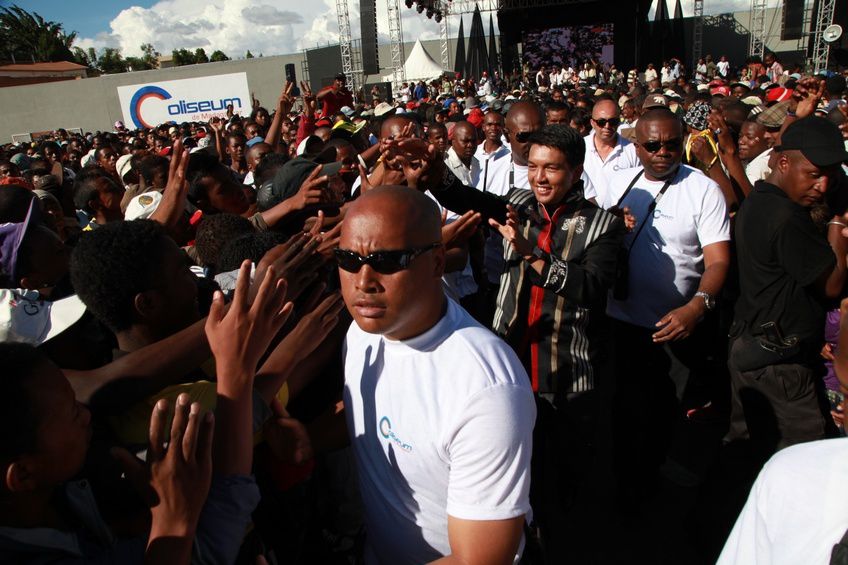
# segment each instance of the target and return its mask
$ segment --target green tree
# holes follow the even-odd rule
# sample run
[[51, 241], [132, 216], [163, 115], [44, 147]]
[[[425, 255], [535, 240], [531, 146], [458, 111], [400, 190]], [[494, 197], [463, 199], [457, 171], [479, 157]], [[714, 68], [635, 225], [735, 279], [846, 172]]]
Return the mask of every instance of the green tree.
[[254, 55], [248, 50], [245, 56], [246, 59], [250, 59], [254, 58]]
[[143, 54], [141, 58], [148, 69], [152, 69], [158, 67], [159, 61], [161, 55], [150, 43], [146, 43], [139, 46]]
[[114, 74], [127, 72], [128, 68], [127, 62], [123, 57], [119, 49], [117, 48], [106, 47], [102, 51], [97, 60], [97, 66], [103, 73]]
[[184, 48], [180, 49], [172, 51], [173, 62], [175, 66], [181, 66], [193, 64], [197, 63], [196, 57], [194, 53]]
[[71, 48], [77, 33], [65, 34], [60, 23], [45, 20], [35, 12], [30, 13], [16, 5], [6, 8], [0, 8], [0, 43], [3, 47], [4, 55], [8, 53], [25, 60], [32, 59], [36, 61], [73, 61], [75, 58]]
[[195, 52], [195, 59], [196, 63], [208, 63], [209, 59], [204, 49], [202, 48], [197, 48]]
[[73, 55], [73, 61], [81, 65], [93, 68], [94, 66], [94, 62], [90, 60], [88, 55], [85, 50], [81, 49], [80, 47], [74, 46], [72, 51]]
[[215, 50], [210, 57], [210, 61], [213, 62], [227, 61], [231, 59], [226, 55], [226, 54], [219, 50]]

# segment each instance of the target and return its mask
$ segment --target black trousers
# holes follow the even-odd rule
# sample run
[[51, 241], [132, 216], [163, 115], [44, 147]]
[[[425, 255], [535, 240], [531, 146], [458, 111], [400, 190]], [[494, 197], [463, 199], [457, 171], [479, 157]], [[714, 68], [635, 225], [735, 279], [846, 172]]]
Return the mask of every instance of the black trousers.
[[697, 379], [709, 378], [702, 373], [708, 369], [707, 352], [703, 328], [699, 326], [691, 336], [681, 341], [657, 344], [652, 341], [654, 330], [615, 320], [613, 326], [615, 357], [615, 389], [613, 407], [614, 470], [619, 492], [627, 502], [637, 502], [652, 491], [658, 483], [660, 468], [667, 460], [674, 444], [682, 441], [685, 413], [681, 403], [687, 388]]
[[731, 358], [728, 362], [731, 378], [732, 399], [730, 429], [724, 441], [750, 440], [755, 452], [764, 460], [776, 451], [794, 444], [822, 439], [835, 434], [835, 428], [829, 415], [820, 370], [813, 364], [788, 364], [772, 365], [752, 371], [741, 371]]

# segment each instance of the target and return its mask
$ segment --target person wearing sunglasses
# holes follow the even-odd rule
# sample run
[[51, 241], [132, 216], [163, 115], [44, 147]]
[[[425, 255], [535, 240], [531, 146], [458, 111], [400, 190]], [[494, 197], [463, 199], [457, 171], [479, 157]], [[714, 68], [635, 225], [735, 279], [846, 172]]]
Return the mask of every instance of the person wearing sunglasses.
[[345, 377], [344, 400], [345, 418], [357, 466], [367, 531], [366, 563], [427, 563], [449, 556], [460, 563], [497, 563], [518, 562], [525, 514], [529, 511], [530, 461], [536, 409], [527, 374], [509, 346], [479, 324], [455, 302], [444, 295], [441, 280], [445, 265], [445, 250], [441, 243], [441, 218], [437, 206], [427, 195], [406, 187], [381, 186], [367, 191], [351, 205], [344, 221], [336, 254], [342, 297], [354, 321], [347, 333], [344, 351]]
[[612, 99], [601, 99], [593, 106], [591, 120], [592, 132], [585, 137], [586, 149], [586, 156], [584, 162], [584, 170], [591, 180], [591, 184], [594, 190], [586, 193], [586, 198], [604, 199], [609, 189], [608, 184], [610, 176], [617, 171], [638, 166], [639, 162], [634, 145], [629, 141], [618, 134], [618, 128], [621, 122], [619, 106]]
[[[532, 499], [543, 547], [553, 562], [567, 562], [570, 550], [561, 532], [570, 508], [564, 501], [581, 488], [591, 456], [582, 450], [569, 453], [568, 472], [562, 452], [543, 445], [597, 445], [592, 438], [602, 402], [598, 388], [603, 381], [604, 363], [610, 343], [604, 330], [604, 301], [614, 281], [619, 250], [624, 234], [623, 221], [584, 199], [582, 178], [585, 140], [575, 129], [561, 125], [548, 125], [526, 136], [529, 190], [513, 187], [503, 198], [464, 185], [436, 159], [427, 160], [427, 176], [409, 181], [420, 190], [428, 189], [443, 206], [459, 214], [472, 210], [480, 213], [508, 244], [500, 246], [503, 265], [492, 328], [515, 349], [528, 372], [539, 405], [546, 417], [537, 422], [536, 437], [544, 440], [534, 452], [533, 469], [548, 469], [534, 478]], [[566, 420], [585, 422], [578, 431], [566, 424]], [[413, 152], [409, 159], [422, 159]], [[408, 178], [416, 172], [407, 169]], [[556, 491], [562, 496], [549, 496]]]
[[730, 260], [730, 229], [726, 202], [718, 185], [696, 169], [682, 164], [684, 130], [681, 121], [667, 107], [647, 110], [640, 118], [636, 128], [636, 152], [642, 166], [618, 172], [609, 179], [610, 193], [600, 204], [603, 208], [628, 207], [636, 219], [636, 225], [626, 238], [624, 246], [629, 276], [608, 300], [607, 313], [613, 320], [613, 336], [617, 347], [616, 394], [621, 408], [615, 411], [618, 424], [640, 430], [622, 437], [618, 445], [619, 477], [624, 489], [623, 495], [637, 498], [646, 494], [644, 486], [659, 480], [659, 465], [670, 455], [669, 446], [675, 424], [683, 417], [677, 391], [697, 378], [707, 365], [708, 336], [699, 323], [715, 306], [716, 297], [722, 289]]

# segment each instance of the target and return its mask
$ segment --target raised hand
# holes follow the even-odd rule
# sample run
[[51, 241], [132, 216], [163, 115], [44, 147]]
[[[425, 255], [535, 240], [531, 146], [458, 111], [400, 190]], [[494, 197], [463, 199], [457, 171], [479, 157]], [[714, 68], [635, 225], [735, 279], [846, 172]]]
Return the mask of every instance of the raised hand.
[[721, 112], [713, 109], [708, 117], [708, 128], [713, 131], [717, 137], [719, 151], [723, 154], [735, 154], [737, 147], [730, 130]]
[[509, 242], [515, 252], [523, 257], [527, 257], [531, 255], [534, 247], [523, 235], [520, 230], [518, 215], [512, 206], [508, 204], [507, 209], [507, 216], [505, 224], [501, 224], [491, 217], [489, 220], [489, 224], [492, 228], [496, 229], [505, 240]]
[[691, 152], [698, 160], [707, 165], [711, 165], [716, 156], [711, 145], [704, 136], [698, 136], [692, 141]]
[[481, 214], [472, 210], [468, 211], [451, 223], [446, 223], [446, 208], [442, 213], [442, 244], [446, 249], [463, 244], [474, 234], [482, 219]]
[[169, 168], [168, 178], [162, 202], [149, 218], [167, 227], [172, 227], [176, 226], [184, 211], [188, 192], [189, 184], [186, 179], [186, 172], [189, 162], [189, 152], [183, 149], [182, 141], [178, 139], [174, 142]]
[[249, 300], [250, 274], [252, 266], [251, 261], [245, 261], [241, 266], [232, 303], [227, 311], [221, 291], [215, 293], [209, 315], [206, 322], [206, 333], [210, 348], [216, 360], [219, 394], [232, 387], [239, 388], [244, 385], [243, 380], [248, 379], [252, 381], [258, 362], [291, 313], [292, 303], [286, 301], [287, 286], [286, 281], [277, 277], [273, 266], [267, 267], [252, 304]]
[[322, 203], [325, 199], [325, 191], [329, 178], [327, 175], [321, 175], [323, 165], [318, 165], [305, 180], [297, 192], [292, 198], [292, 210], [301, 210], [310, 205]]
[[444, 159], [439, 158], [437, 148], [421, 139], [412, 138], [398, 141], [393, 141], [388, 145], [386, 154], [390, 158], [397, 159], [401, 166], [408, 185], [413, 188], [424, 191], [437, 187], [443, 178], [445, 167]]
[[[166, 430], [171, 407], [165, 398], [156, 403], [151, 415], [149, 445], [146, 464], [141, 462], [123, 448], [113, 448], [112, 454], [122, 467], [126, 476], [151, 507], [152, 519], [149, 548], [160, 538], [180, 538], [187, 542], [185, 548], [189, 554], [200, 513], [205, 502], [211, 483], [214, 418], [211, 413], [203, 414], [199, 403], [189, 404], [189, 395], [181, 394], [177, 400], [170, 431]], [[175, 549], [172, 543], [168, 548]]]
[[795, 113], [798, 119], [813, 115], [821, 98], [825, 91], [825, 80], [814, 77], [805, 77], [798, 82], [793, 93], [793, 99], [796, 103]]
[[286, 81], [278, 100], [278, 111], [281, 112], [281, 115], [285, 115], [289, 113], [294, 105], [294, 98], [290, 95], [294, 86], [294, 83], [290, 81]]
[[299, 233], [292, 236], [286, 243], [276, 246], [266, 253], [257, 265], [254, 282], [249, 293], [251, 297], [258, 293], [259, 281], [264, 280], [266, 272], [270, 269], [280, 278], [284, 278], [288, 284], [288, 296], [291, 301], [296, 300], [299, 296], [317, 277], [317, 272], [324, 260], [316, 252], [323, 240], [323, 236], [316, 236], [306, 233]]

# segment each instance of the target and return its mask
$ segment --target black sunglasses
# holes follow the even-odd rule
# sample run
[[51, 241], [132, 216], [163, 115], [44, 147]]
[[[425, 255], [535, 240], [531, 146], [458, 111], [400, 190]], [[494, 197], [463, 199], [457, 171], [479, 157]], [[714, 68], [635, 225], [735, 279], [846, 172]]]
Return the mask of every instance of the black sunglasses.
[[613, 128], [617, 128], [621, 123], [619, 118], [613, 118], [605, 119], [607, 118], [593, 119], [593, 120], [599, 127], [604, 128], [609, 124]]
[[682, 138], [674, 138], [664, 142], [657, 140], [639, 143], [644, 149], [650, 153], [655, 153], [659, 151], [661, 147], [665, 147], [668, 151], [678, 151], [682, 146]]
[[363, 265], [368, 264], [378, 273], [388, 275], [396, 273], [409, 267], [413, 260], [424, 253], [439, 247], [442, 243], [434, 243], [424, 247], [407, 249], [403, 250], [379, 251], [363, 256], [349, 250], [339, 249], [334, 250], [335, 257], [340, 268], [351, 273], [357, 273]]
[[520, 132], [517, 132], [515, 135], [516, 141], [520, 143], [524, 143], [528, 141], [529, 138], [533, 132], [531, 131], [524, 131]]

